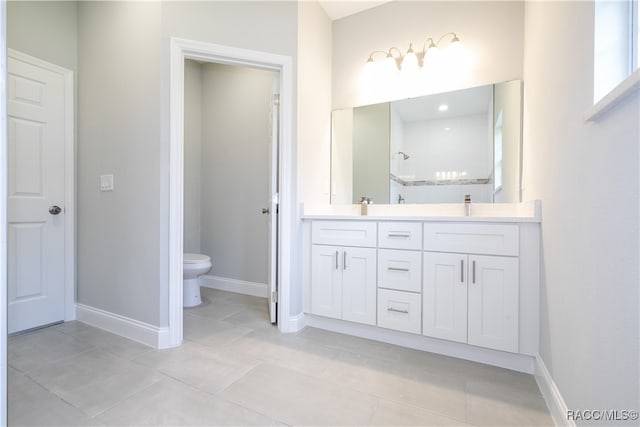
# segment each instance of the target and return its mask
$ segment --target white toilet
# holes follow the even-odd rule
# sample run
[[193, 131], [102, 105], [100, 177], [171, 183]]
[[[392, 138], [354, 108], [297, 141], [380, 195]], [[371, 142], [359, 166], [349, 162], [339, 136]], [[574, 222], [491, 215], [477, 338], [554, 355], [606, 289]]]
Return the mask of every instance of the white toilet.
[[202, 254], [184, 253], [183, 256], [183, 307], [193, 307], [201, 304], [202, 302], [200, 292], [199, 276], [203, 275], [211, 269], [212, 265], [210, 257]]

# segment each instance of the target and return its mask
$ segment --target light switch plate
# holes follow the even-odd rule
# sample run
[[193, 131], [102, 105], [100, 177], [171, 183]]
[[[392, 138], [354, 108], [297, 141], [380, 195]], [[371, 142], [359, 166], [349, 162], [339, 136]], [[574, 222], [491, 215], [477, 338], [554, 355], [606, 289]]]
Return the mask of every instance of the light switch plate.
[[113, 191], [114, 186], [113, 183], [113, 176], [114, 175], [111, 174], [107, 175], [101, 175], [100, 178], [100, 191]]

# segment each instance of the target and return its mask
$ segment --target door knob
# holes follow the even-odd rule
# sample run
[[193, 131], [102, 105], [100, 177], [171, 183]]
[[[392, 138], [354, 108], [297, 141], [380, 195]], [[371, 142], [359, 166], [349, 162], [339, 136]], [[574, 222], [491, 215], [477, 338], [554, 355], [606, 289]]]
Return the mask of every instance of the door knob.
[[267, 208], [262, 208], [261, 212], [263, 213], [261, 214], [267, 214], [271, 211]]
[[62, 212], [62, 209], [58, 206], [54, 205], [54, 206], [49, 207], [48, 212], [52, 215], [57, 215]]

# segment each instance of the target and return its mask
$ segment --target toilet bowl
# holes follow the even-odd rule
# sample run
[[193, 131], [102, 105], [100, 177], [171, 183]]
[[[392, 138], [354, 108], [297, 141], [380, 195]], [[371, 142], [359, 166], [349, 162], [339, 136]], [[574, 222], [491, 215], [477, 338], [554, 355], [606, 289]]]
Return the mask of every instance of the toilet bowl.
[[202, 254], [184, 253], [183, 256], [183, 307], [193, 307], [202, 303], [200, 292], [199, 276], [203, 275], [211, 269], [212, 265], [210, 257]]

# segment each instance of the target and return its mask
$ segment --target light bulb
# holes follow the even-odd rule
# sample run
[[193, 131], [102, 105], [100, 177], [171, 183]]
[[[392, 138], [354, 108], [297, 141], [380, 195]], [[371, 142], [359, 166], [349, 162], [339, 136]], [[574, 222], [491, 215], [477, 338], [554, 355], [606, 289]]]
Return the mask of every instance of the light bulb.
[[441, 55], [441, 53], [437, 46], [433, 45], [431, 45], [427, 50], [425, 54], [424, 61], [424, 65], [425, 67], [435, 65], [437, 65], [440, 59]]
[[454, 66], [463, 66], [466, 58], [465, 49], [463, 45], [457, 37], [456, 37], [448, 47], [447, 50], [447, 55]]
[[399, 73], [399, 71], [396, 60], [393, 56], [389, 54], [383, 62], [382, 64], [381, 77], [386, 79], [393, 78]]
[[368, 95], [372, 92], [375, 82], [375, 78], [376, 66], [372, 58], [370, 58], [365, 64], [362, 70], [359, 81], [362, 92]]
[[407, 53], [404, 57], [402, 63], [402, 71], [409, 73], [414, 73], [419, 70], [418, 59], [415, 53], [411, 47]]

